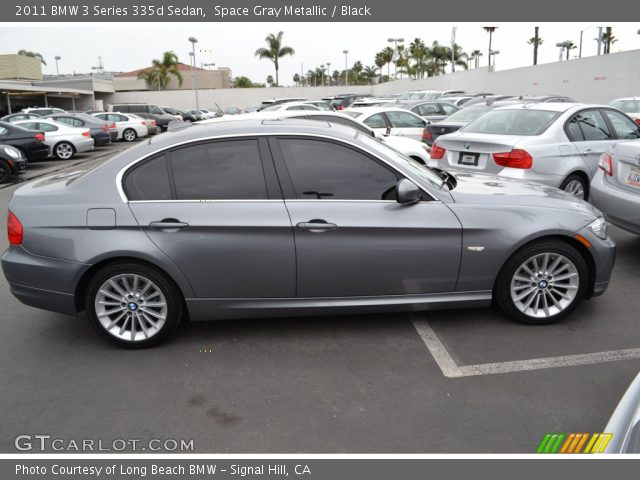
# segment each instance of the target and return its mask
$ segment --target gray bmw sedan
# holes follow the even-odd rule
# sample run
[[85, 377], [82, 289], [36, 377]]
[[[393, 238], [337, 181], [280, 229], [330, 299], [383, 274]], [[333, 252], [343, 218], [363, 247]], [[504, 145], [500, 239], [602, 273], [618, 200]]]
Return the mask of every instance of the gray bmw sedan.
[[187, 126], [141, 142], [92, 170], [47, 177], [19, 188], [11, 199], [8, 226], [10, 246], [2, 256], [2, 267], [14, 295], [27, 305], [72, 315], [84, 310], [99, 333], [121, 347], [148, 347], [166, 338], [183, 318], [191, 321], [310, 314], [350, 313], [486, 306], [495, 300], [513, 320], [536, 324], [552, 323], [565, 317], [584, 299], [602, 294], [607, 287], [616, 251], [601, 213], [589, 204], [550, 186], [470, 172], [454, 174], [421, 166], [382, 143], [353, 129], [335, 124], [287, 119], [283, 120], [251, 120]]

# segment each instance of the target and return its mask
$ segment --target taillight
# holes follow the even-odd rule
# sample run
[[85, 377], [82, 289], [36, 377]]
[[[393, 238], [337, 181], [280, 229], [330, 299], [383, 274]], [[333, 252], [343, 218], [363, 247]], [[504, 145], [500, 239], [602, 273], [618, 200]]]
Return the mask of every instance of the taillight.
[[343, 110], [344, 108], [345, 107], [341, 105], [337, 105], [335, 108], [337, 109], [335, 110]]
[[140, 122], [142, 125], [146, 125], [146, 121], [142, 121]]
[[45, 139], [45, 138], [44, 134], [40, 133], [39, 133], [35, 135], [34, 134], [34, 138], [39, 141], [43, 142]]
[[609, 153], [605, 152], [601, 156], [599, 160], [599, 168], [603, 170], [607, 175], [612, 176], [613, 176], [613, 161], [612, 157]]
[[154, 120], [151, 120], [151, 125], [155, 125], [158, 123]]
[[433, 144], [431, 151], [430, 158], [434, 160], [439, 160], [443, 158], [447, 150], [437, 144]]
[[635, 121], [636, 124], [640, 125], [640, 117], [638, 118], [636, 118]]
[[427, 140], [432, 138], [432, 135], [430, 131], [424, 130], [422, 134], [422, 139]]
[[496, 164], [504, 167], [524, 169], [530, 169], [533, 163], [533, 159], [527, 151], [520, 149], [514, 149], [509, 152], [501, 152], [493, 154], [493, 158]]
[[116, 122], [112, 123], [109, 125], [109, 129], [116, 129], [116, 124], [114, 123]]
[[8, 240], [11, 245], [21, 245], [23, 238], [23, 228], [21, 223], [15, 215], [9, 210], [7, 220]]
[[106, 125], [101, 125], [101, 127], [100, 127], [102, 131], [106, 131], [104, 132], [108, 131], [108, 126]]
[[83, 133], [82, 131], [82, 136], [85, 137], [90, 137], [90, 131], [84, 131]]

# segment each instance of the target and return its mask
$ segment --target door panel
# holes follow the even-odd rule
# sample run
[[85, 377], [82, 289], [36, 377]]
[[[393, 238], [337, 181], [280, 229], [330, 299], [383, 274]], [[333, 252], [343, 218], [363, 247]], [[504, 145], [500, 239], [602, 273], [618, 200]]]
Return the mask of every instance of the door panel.
[[578, 113], [568, 121], [567, 132], [574, 142], [574, 146], [581, 156], [588, 168], [592, 177], [597, 170], [600, 156], [616, 141], [604, 118], [599, 110], [585, 110]]

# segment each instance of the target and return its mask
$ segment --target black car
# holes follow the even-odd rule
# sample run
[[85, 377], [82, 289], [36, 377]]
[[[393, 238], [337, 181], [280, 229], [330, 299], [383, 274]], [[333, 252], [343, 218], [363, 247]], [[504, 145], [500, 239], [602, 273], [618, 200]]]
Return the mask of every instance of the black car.
[[342, 110], [349, 107], [355, 100], [366, 97], [366, 95], [352, 94], [342, 94], [336, 96], [331, 100], [330, 105], [333, 109], [338, 110]]
[[45, 159], [50, 155], [49, 147], [44, 142], [44, 133], [26, 129], [20, 126], [10, 123], [0, 121], [0, 144], [7, 144], [15, 147], [21, 151], [29, 161]]
[[145, 119], [155, 120], [158, 127], [161, 131], [166, 131], [170, 122], [177, 120], [174, 116], [164, 111], [163, 109], [156, 105], [131, 103], [127, 104], [115, 104], [109, 105], [108, 112], [133, 113]]
[[82, 113], [64, 113], [49, 115], [44, 118], [49, 118], [72, 127], [83, 128], [89, 128], [91, 137], [94, 139], [94, 146], [99, 146], [106, 145], [116, 140], [118, 133], [114, 123], [110, 129], [110, 123], [88, 114]]
[[191, 113], [195, 111], [189, 111], [177, 110], [178, 114], [182, 116], [184, 122], [194, 122], [199, 120], [199, 118], [193, 113]]
[[0, 183], [3, 183], [9, 180], [12, 175], [18, 175], [24, 173], [27, 167], [27, 160], [20, 150], [10, 145], [0, 144]]
[[430, 123], [425, 126], [422, 137], [422, 142], [431, 146], [439, 136], [455, 132], [469, 123], [475, 120], [489, 111], [501, 106], [523, 103], [521, 100], [505, 100], [501, 101], [487, 101], [469, 106], [466, 106], [439, 122]]
[[39, 115], [27, 113], [13, 113], [0, 118], [0, 121], [8, 122], [12, 123], [24, 120], [30, 120], [40, 118], [42, 117]]

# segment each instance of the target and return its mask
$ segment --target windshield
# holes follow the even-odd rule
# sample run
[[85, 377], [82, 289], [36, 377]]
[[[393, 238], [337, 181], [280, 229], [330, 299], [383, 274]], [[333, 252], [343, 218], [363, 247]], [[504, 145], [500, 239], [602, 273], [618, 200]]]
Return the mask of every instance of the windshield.
[[504, 110], [494, 110], [490, 112], [463, 128], [464, 132], [475, 133], [506, 135], [513, 135], [534, 136], [539, 135], [547, 129], [560, 114], [559, 112], [544, 110], [512, 109], [506, 109]]
[[489, 111], [493, 110], [495, 107], [488, 105], [480, 105], [474, 106], [467, 107], [458, 111], [447, 117], [446, 122], [470, 122], [475, 120]]
[[398, 164], [405, 168], [409, 169], [414, 174], [427, 182], [434, 187], [439, 188], [444, 184], [442, 178], [428, 167], [419, 164], [394, 148], [385, 143], [383, 139], [374, 138], [362, 133], [357, 132], [356, 137], [376, 152], [381, 154], [386, 158], [390, 158]]

